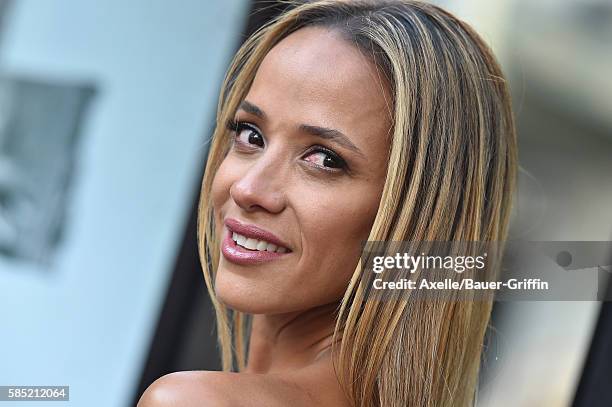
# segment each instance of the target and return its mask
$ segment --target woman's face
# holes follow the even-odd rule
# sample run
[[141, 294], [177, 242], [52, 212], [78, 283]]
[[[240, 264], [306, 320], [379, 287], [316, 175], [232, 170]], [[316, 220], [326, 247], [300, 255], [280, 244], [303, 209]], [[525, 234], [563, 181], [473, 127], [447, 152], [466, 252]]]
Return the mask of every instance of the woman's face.
[[391, 125], [388, 88], [381, 81], [373, 65], [355, 48], [340, 38], [338, 33], [324, 28], [308, 27], [299, 30], [279, 42], [262, 61], [253, 83], [235, 117], [236, 131], [231, 133], [233, 144], [215, 176], [212, 188], [214, 214], [222, 253], [216, 275], [215, 290], [219, 299], [231, 308], [254, 314], [273, 314], [303, 310], [339, 300], [345, 290], [359, 258], [362, 241], [366, 240], [378, 209], [386, 172], [389, 129]]

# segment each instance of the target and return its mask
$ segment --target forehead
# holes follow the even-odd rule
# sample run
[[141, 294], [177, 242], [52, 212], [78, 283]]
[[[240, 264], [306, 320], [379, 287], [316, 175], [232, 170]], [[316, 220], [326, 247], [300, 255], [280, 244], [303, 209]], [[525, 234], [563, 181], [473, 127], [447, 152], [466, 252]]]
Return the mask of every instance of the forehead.
[[264, 58], [258, 70], [246, 99], [260, 107], [272, 120], [276, 119], [336, 128], [353, 138], [363, 138], [366, 134], [380, 142], [389, 129], [390, 117], [390, 101], [386, 86], [382, 81], [374, 65], [356, 48], [342, 38], [338, 32], [322, 27], [305, 27], [293, 33], [278, 43]]

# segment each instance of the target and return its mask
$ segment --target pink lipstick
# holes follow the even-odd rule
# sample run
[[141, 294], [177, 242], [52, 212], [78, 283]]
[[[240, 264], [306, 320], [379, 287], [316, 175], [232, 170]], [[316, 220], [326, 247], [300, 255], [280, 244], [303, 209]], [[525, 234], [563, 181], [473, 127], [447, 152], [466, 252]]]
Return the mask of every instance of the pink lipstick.
[[[233, 218], [229, 218], [224, 221], [227, 231], [224, 237], [221, 247], [222, 254], [230, 262], [241, 265], [249, 265], [258, 264], [278, 259], [292, 252], [287, 244], [273, 234], [257, 226], [243, 223]], [[254, 239], [260, 241], [264, 241], [275, 246], [285, 248], [286, 252], [282, 253], [275, 251], [249, 249], [238, 244], [232, 238], [234, 232], [249, 239]]]

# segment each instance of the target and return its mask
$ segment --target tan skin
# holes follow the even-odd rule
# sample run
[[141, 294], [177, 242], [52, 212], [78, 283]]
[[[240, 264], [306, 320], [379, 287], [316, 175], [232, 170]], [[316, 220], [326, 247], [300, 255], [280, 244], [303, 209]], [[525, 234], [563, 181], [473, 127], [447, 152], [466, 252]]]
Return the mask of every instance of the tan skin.
[[[222, 225], [227, 216], [266, 229], [286, 242], [290, 252], [276, 260], [256, 265], [238, 265], [221, 256], [215, 282], [217, 297], [230, 308], [254, 314], [247, 369], [241, 373], [218, 372], [179, 372], [164, 376], [151, 385], [143, 395], [138, 406], [276, 406], [349, 405], [334, 374], [329, 350], [334, 326], [334, 313], [358, 260], [361, 242], [367, 238], [379, 205], [386, 171], [389, 130], [391, 126], [388, 86], [382, 85], [374, 65], [335, 31], [320, 27], [305, 27], [288, 36], [270, 51], [263, 61], [242, 106], [235, 115], [235, 121], [248, 124], [232, 133], [233, 145], [215, 176], [212, 193], [216, 225]], [[302, 124], [337, 130], [333, 137], [324, 138]], [[218, 231], [219, 240], [227, 231], [223, 225]]]

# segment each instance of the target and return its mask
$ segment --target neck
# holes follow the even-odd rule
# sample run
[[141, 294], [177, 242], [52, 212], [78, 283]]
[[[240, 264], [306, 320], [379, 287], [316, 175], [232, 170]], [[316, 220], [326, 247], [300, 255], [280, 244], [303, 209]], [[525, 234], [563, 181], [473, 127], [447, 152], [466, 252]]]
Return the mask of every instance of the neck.
[[332, 303], [302, 311], [274, 315], [260, 314], [253, 315], [249, 345], [249, 353], [245, 372], [252, 373], [268, 373], [304, 367], [312, 363], [327, 354], [332, 342], [332, 336], [335, 324], [335, 312], [338, 304]]

